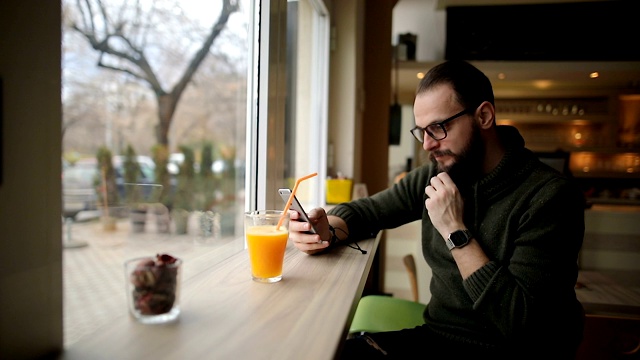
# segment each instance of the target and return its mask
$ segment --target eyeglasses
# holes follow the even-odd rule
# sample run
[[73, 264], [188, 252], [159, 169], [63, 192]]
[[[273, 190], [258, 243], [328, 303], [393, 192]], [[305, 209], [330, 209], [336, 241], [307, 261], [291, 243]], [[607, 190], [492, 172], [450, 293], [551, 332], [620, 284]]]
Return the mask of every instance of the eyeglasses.
[[426, 127], [422, 128], [417, 126], [410, 130], [412, 134], [420, 143], [424, 143], [424, 138], [425, 132], [431, 137], [436, 140], [444, 140], [447, 136], [445, 125], [446, 124], [468, 113], [472, 113], [472, 110], [466, 109], [440, 122], [431, 124]]

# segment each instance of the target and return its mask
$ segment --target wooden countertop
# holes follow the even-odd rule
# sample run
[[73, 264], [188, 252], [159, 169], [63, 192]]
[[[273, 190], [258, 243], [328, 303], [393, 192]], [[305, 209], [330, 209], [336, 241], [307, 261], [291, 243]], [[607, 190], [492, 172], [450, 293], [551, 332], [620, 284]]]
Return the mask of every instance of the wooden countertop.
[[367, 255], [348, 247], [340, 247], [327, 254], [310, 256], [299, 251], [290, 243], [287, 247], [282, 281], [272, 284], [257, 283], [251, 280], [247, 251], [242, 251], [212, 267], [198, 272], [183, 281], [181, 299], [181, 313], [177, 322], [161, 325], [142, 325], [129, 316], [114, 317], [113, 322], [74, 344], [62, 354], [62, 359], [197, 359], [204, 358], [227, 359], [333, 359], [340, 349], [345, 338], [358, 301], [362, 293], [382, 232], [376, 238], [358, 242]]

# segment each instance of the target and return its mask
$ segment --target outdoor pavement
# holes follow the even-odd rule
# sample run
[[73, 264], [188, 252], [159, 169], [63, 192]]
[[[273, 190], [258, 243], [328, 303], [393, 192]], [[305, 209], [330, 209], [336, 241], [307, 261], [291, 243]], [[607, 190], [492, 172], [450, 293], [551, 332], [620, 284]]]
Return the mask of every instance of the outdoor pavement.
[[159, 233], [155, 224], [154, 214], [149, 214], [144, 232], [133, 234], [129, 219], [118, 219], [115, 230], [107, 231], [95, 214], [80, 214], [79, 221], [72, 224], [70, 233], [67, 223], [63, 228], [63, 248], [64, 326], [64, 343], [66, 348], [117, 318], [129, 315], [126, 300], [124, 262], [128, 259], [144, 256], [154, 256], [160, 253], [166, 253], [183, 260], [183, 282], [196, 272], [213, 265], [230, 254], [242, 251], [243, 243], [242, 238], [214, 236], [206, 238], [198, 235], [197, 220], [193, 215], [188, 234], [180, 235], [173, 234], [173, 229], [168, 233]]

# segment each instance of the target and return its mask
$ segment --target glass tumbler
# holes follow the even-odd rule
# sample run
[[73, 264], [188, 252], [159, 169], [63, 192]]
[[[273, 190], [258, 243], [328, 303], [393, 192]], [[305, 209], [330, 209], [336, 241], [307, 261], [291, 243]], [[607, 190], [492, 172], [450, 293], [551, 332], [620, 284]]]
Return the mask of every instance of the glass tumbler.
[[180, 312], [179, 301], [182, 267], [182, 260], [165, 254], [154, 257], [137, 257], [124, 262], [127, 301], [130, 313], [140, 322], [146, 324], [158, 324], [170, 322], [176, 320]]
[[284, 256], [289, 236], [288, 226], [289, 222], [289, 214], [279, 210], [259, 210], [245, 213], [244, 230], [250, 259], [252, 279], [255, 281], [265, 283], [274, 283], [282, 280]]

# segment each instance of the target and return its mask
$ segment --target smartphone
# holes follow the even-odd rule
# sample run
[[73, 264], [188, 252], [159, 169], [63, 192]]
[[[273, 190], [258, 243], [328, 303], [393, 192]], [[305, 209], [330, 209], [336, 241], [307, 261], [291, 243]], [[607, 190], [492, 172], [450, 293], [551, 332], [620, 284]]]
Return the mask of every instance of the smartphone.
[[[294, 197], [290, 206], [290, 209], [296, 210], [300, 215], [299, 221], [303, 221], [310, 222], [308, 216], [304, 210], [298, 199], [294, 196]], [[286, 205], [291, 194], [291, 189], [286, 188], [282, 188], [278, 190], [278, 192]], [[312, 223], [312, 229], [307, 232], [315, 234], [316, 231]]]

